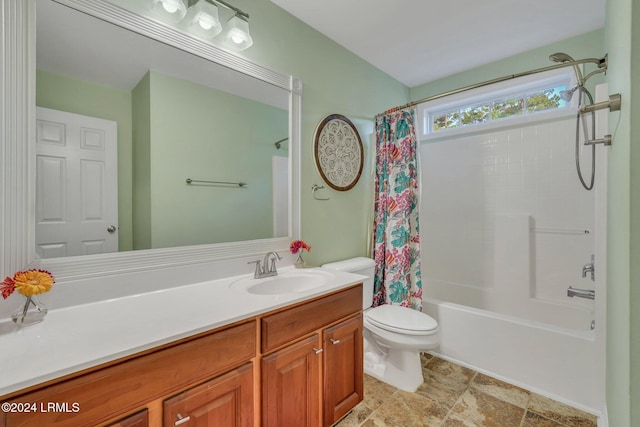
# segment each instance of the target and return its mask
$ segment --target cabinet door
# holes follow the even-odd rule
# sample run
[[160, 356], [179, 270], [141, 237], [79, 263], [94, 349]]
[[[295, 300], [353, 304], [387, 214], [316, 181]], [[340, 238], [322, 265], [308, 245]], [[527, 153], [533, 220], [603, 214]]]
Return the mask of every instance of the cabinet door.
[[262, 422], [264, 427], [305, 427], [320, 426], [320, 406], [321, 392], [320, 381], [321, 351], [318, 333], [308, 338], [293, 344], [262, 358], [262, 394], [263, 404]]
[[146, 409], [141, 411], [120, 420], [114, 423], [109, 425], [108, 427], [149, 427], [148, 410]]
[[164, 427], [178, 426], [188, 427], [216, 427], [220, 426], [239, 427], [251, 427], [254, 421], [253, 406], [253, 364], [249, 363], [226, 374], [179, 394], [164, 402]]
[[324, 352], [324, 401], [323, 405], [324, 411], [324, 425], [328, 427], [345, 415], [358, 403], [363, 400], [363, 319], [361, 314], [324, 330], [323, 334]]

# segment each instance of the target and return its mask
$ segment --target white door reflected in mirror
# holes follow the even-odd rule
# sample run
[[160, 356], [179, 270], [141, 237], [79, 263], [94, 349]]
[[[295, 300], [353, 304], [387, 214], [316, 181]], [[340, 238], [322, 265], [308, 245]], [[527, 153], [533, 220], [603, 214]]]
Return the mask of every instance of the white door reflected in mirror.
[[37, 108], [36, 153], [36, 183], [37, 187], [36, 214], [36, 252], [42, 258], [48, 258], [118, 252], [118, 235], [116, 226], [118, 219], [117, 174], [117, 122], [44, 108]]

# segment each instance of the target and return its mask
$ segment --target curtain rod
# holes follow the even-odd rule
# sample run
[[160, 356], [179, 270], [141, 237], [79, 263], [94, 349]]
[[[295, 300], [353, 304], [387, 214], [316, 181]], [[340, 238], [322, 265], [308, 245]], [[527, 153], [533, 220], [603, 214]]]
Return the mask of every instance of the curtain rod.
[[434, 95], [404, 104], [390, 109], [380, 114], [386, 114], [406, 108], [415, 106], [420, 104], [463, 92], [501, 82], [539, 73], [581, 64], [594, 63], [599, 65], [604, 64], [605, 72], [607, 66], [606, 57], [601, 59], [593, 58], [588, 58], [544, 67], [513, 74], [473, 84], [449, 91]]

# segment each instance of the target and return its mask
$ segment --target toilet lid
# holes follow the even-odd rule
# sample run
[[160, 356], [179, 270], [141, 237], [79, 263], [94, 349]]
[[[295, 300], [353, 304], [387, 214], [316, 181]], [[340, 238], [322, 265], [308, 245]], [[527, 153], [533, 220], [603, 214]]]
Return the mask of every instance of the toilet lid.
[[367, 319], [373, 324], [383, 329], [413, 335], [429, 334], [438, 328], [438, 324], [436, 320], [426, 314], [410, 308], [386, 304], [368, 310], [366, 314]]

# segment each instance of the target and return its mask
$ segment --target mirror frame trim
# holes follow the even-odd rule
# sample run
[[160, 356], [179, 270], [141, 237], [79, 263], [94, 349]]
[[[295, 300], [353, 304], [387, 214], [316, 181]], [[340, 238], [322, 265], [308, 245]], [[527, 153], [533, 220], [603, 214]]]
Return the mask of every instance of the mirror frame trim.
[[300, 238], [301, 221], [300, 192], [300, 158], [302, 81], [292, 76], [278, 73], [149, 18], [102, 0], [51, 0], [186, 51], [289, 91], [289, 165], [290, 169], [289, 202], [289, 235], [285, 237], [226, 243], [133, 251], [37, 260], [35, 258], [35, 54], [35, 0], [3, 0], [3, 7], [0, 11], [0, 117], [2, 130], [0, 134], [0, 160], [3, 182], [0, 186], [0, 277], [9, 276], [16, 271], [34, 265], [54, 272], [57, 282], [75, 280], [200, 263], [235, 259], [265, 253], [272, 250], [287, 252], [290, 240]]

